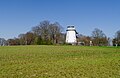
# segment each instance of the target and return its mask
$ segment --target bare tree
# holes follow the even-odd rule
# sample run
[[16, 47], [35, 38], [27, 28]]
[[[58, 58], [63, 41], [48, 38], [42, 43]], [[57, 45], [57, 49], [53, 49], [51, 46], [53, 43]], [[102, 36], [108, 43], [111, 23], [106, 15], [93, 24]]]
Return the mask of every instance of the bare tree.
[[97, 28], [95, 28], [93, 32], [92, 30], [92, 37], [95, 38], [102, 38], [107, 36], [103, 33], [103, 31]]
[[115, 34], [115, 38], [113, 40], [113, 45], [116, 46], [116, 45], [120, 46], [120, 30], [118, 30]]
[[115, 34], [115, 39], [116, 37], [119, 41], [120, 39], [120, 30], [118, 30]]
[[[51, 44], [52, 42], [52, 44], [56, 43], [54, 44], [58, 43], [60, 36], [60, 35], [62, 28], [59, 23], [55, 22], [56, 23], [51, 23], [48, 21], [44, 21], [40, 22], [41, 23], [37, 26], [32, 28], [32, 32], [37, 35], [37, 36], [36, 40], [41, 39], [44, 45], [45, 44]], [[40, 41], [40, 43], [41, 43], [41, 42]]]
[[33, 33], [31, 32], [27, 32], [25, 35], [25, 40], [27, 45], [35, 44], [34, 43], [35, 37]]
[[52, 39], [52, 43], [56, 44], [57, 42], [58, 44], [59, 39], [61, 34], [62, 28], [59, 23], [55, 22], [54, 24], [50, 24], [49, 29], [50, 36]]
[[94, 45], [99, 46], [101, 45], [102, 46], [108, 45], [106, 44], [108, 43], [106, 35], [103, 33], [103, 31], [97, 28], [96, 27], [92, 33], [92, 36]]
[[37, 26], [36, 26], [32, 28], [32, 32], [38, 36], [42, 35], [41, 34], [41, 29], [39, 25]]
[[26, 44], [25, 35], [26, 34], [21, 34], [19, 35], [18, 36], [18, 37], [20, 41], [20, 45], [25, 45]]

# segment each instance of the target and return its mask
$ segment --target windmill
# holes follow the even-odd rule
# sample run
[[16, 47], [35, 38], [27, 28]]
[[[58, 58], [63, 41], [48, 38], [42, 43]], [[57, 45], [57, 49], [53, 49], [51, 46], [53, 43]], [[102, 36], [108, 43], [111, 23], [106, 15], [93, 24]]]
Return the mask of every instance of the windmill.
[[74, 26], [68, 26], [66, 32], [66, 43], [72, 44], [73, 45], [77, 43], [77, 37], [76, 39], [77, 34], [76, 36], [77, 33], [76, 30]]

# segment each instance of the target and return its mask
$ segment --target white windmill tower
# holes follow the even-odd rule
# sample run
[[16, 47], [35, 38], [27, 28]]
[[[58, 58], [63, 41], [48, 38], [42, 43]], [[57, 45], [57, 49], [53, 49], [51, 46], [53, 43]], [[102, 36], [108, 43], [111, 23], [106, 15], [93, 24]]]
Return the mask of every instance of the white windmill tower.
[[76, 34], [77, 34], [76, 30], [74, 26], [68, 26], [66, 32], [67, 30], [66, 37], [66, 43], [75, 44], [77, 43]]

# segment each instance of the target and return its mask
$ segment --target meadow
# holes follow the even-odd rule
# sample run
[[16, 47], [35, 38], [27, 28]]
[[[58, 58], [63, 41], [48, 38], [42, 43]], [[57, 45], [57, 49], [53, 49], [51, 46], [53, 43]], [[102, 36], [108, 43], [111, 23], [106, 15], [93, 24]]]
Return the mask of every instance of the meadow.
[[73, 46], [50, 46], [41, 45], [37, 46], [1, 46], [0, 49], [0, 78], [120, 78], [120, 48], [114, 47], [97, 47]]

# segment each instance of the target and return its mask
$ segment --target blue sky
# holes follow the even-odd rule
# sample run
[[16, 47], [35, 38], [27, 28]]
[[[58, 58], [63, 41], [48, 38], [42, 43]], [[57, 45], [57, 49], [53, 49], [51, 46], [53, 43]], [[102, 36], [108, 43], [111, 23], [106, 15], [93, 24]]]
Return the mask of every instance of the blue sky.
[[81, 34], [91, 36], [91, 34], [94, 29], [94, 28], [98, 28], [102, 30], [108, 37], [114, 37], [115, 32], [119, 30], [120, 30], [120, 0], [0, 0], [0, 37], [7, 39], [10, 38], [18, 37], [19, 34], [24, 33], [25, 33], [31, 30], [31, 28], [39, 24], [40, 21], [48, 20], [52, 22], [59, 22], [64, 29], [65, 32], [67, 25], [75, 25], [77, 31]]

